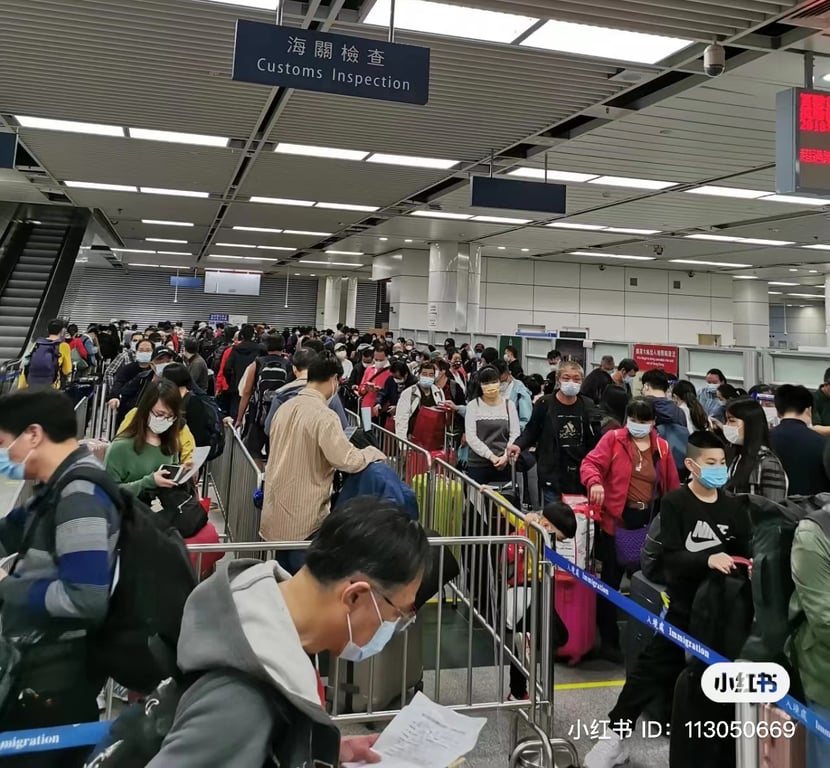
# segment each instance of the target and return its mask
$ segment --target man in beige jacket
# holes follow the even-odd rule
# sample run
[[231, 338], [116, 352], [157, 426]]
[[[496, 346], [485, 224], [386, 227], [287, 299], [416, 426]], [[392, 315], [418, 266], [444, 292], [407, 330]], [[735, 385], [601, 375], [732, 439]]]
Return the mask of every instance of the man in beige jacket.
[[[265, 493], [260, 528], [261, 537], [267, 541], [305, 541], [316, 532], [329, 512], [334, 470], [357, 474], [373, 462], [386, 460], [384, 454], [376, 448], [356, 449], [345, 435], [338, 417], [327, 405], [337, 391], [342, 370], [338, 360], [320, 355], [308, 367], [308, 383], [298, 395], [278, 410], [270, 428], [270, 453], [265, 472]], [[277, 558], [286, 570], [295, 573], [304, 562], [304, 551], [282, 551]]]

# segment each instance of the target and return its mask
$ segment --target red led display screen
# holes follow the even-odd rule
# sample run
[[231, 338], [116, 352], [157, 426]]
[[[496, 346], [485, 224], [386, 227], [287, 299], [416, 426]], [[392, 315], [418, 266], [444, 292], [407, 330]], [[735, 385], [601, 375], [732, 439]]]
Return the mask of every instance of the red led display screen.
[[792, 89], [777, 94], [776, 167], [776, 186], [779, 193], [806, 193], [830, 197], [830, 92], [825, 92], [801, 89]]

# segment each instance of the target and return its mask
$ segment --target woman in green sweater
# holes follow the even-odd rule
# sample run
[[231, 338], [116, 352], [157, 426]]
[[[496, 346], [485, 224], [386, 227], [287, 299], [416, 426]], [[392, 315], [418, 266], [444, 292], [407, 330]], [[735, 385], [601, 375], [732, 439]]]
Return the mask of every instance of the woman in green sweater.
[[176, 486], [160, 466], [178, 463], [180, 448], [179, 432], [182, 424], [181, 413], [182, 400], [178, 387], [170, 380], [160, 379], [146, 384], [133, 421], [111, 444], [106, 455], [106, 469], [121, 486], [135, 496], [157, 488], [166, 488]]

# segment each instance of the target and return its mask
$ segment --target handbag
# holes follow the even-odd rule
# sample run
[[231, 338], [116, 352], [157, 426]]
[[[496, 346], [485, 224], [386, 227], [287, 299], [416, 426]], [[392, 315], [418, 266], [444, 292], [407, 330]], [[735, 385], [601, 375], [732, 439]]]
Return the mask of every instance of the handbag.
[[183, 538], [189, 538], [196, 535], [208, 522], [208, 517], [191, 484], [165, 488], [158, 488], [149, 493], [146, 500], [151, 509], [161, 517], [166, 527], [173, 527], [180, 533]]
[[640, 528], [628, 529], [617, 527], [614, 538], [616, 558], [619, 565], [627, 569], [631, 568], [640, 569], [641, 554], [646, 542], [649, 525]]

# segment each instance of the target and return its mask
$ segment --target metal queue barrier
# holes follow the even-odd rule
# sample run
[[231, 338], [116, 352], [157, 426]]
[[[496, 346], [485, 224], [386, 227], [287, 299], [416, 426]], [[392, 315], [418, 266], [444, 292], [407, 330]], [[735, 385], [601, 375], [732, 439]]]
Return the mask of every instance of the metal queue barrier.
[[0, 395], [9, 393], [17, 389], [18, 383], [22, 370], [23, 358], [15, 360], [7, 361], [0, 364]]
[[254, 500], [254, 493], [262, 487], [264, 476], [259, 466], [245, 447], [238, 431], [226, 422], [225, 429], [225, 447], [223, 453], [216, 459], [209, 463], [203, 479], [203, 496], [207, 496], [212, 483], [215, 493], [215, 499], [221, 510], [225, 520], [227, 537], [234, 542], [250, 542], [257, 541], [259, 537], [260, 511]]

